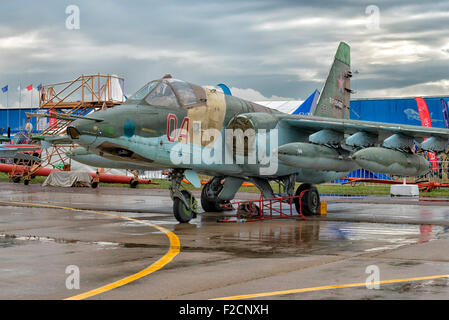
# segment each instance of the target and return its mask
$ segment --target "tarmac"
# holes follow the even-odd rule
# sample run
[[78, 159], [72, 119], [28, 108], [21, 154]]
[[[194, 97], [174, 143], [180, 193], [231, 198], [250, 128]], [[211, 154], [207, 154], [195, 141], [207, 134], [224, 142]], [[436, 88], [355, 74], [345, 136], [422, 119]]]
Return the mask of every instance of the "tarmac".
[[[239, 223], [218, 223], [217, 218], [236, 213], [201, 213], [188, 224], [179, 224], [172, 215], [172, 204], [168, 190], [103, 187], [97, 189], [44, 187], [35, 184], [27, 185], [0, 182], [0, 299], [209, 299], [403, 299], [449, 299], [449, 202], [444, 199], [393, 199], [389, 197], [346, 197], [322, 195], [322, 199], [328, 203], [328, 215], [306, 219], [295, 218]], [[238, 193], [238, 199], [257, 199], [258, 195]], [[194, 193], [199, 200], [199, 190]]]

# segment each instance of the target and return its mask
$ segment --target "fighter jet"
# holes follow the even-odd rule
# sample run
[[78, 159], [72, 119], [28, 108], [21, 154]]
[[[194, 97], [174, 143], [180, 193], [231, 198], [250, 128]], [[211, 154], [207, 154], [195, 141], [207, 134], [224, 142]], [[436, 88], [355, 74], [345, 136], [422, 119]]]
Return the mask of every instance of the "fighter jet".
[[[94, 113], [88, 118], [76, 117], [67, 128], [67, 135], [76, 143], [97, 156], [132, 165], [168, 170], [171, 182], [170, 193], [173, 203], [173, 213], [178, 221], [184, 223], [196, 217], [198, 204], [191, 192], [182, 189], [181, 181], [185, 178], [199, 188], [198, 173], [213, 177], [203, 188], [201, 195], [201, 206], [206, 211], [223, 211], [223, 204], [233, 199], [244, 180], [254, 183], [267, 199], [279, 196], [301, 196], [301, 201], [295, 199], [296, 209], [307, 215], [317, 214], [320, 204], [319, 193], [314, 185], [346, 177], [349, 172], [361, 168], [376, 172], [405, 176], [417, 176], [426, 174], [432, 167], [422, 155], [411, 152], [415, 140], [419, 142], [421, 151], [442, 152], [448, 144], [449, 130], [423, 127], [349, 120], [350, 81], [352, 74], [350, 68], [350, 46], [342, 42], [339, 46], [318, 102], [311, 111], [311, 116], [293, 115], [284, 113], [226, 94], [219, 90], [202, 87], [167, 75], [160, 79], [148, 82], [122, 105]], [[275, 194], [269, 183], [276, 180], [282, 186], [280, 194]], [[295, 191], [295, 182], [302, 182]]]
[[[38, 145], [20, 144], [12, 144], [8, 143], [6, 144], [0, 144], [0, 158], [7, 159], [17, 159], [29, 161], [35, 161], [39, 162], [42, 160], [37, 156], [38, 152], [42, 147]], [[0, 142], [6, 142], [11, 140], [4, 137], [0, 138]]]

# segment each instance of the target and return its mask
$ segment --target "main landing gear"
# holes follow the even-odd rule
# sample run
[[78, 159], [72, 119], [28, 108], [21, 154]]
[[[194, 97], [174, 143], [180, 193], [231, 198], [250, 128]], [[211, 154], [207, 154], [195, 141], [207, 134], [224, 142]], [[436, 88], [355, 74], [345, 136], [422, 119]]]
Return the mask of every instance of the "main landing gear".
[[197, 202], [193, 195], [187, 190], [180, 190], [181, 184], [184, 177], [184, 169], [173, 169], [168, 174], [171, 181], [171, 184], [169, 188], [170, 192], [171, 199], [173, 200], [173, 209], [174, 215], [178, 222], [182, 223], [186, 223], [197, 216]]
[[223, 188], [222, 181], [223, 177], [215, 177], [204, 185], [201, 194], [201, 205], [203, 209], [207, 212], [219, 212], [224, 211], [223, 205], [229, 203], [229, 201], [223, 200], [219, 200], [218, 197], [219, 193], [221, 192]]
[[[310, 216], [318, 214], [320, 206], [320, 197], [317, 188], [311, 184], [305, 183], [298, 186], [295, 193], [296, 175], [289, 175], [276, 180], [279, 184], [279, 192], [275, 194], [270, 184], [268, 179], [263, 179], [259, 177], [248, 178], [263, 194], [265, 199], [280, 198], [299, 196], [293, 199], [295, 204], [296, 211], [306, 216]], [[234, 184], [227, 183], [229, 194], [233, 196], [224, 196], [226, 181], [230, 177], [214, 177], [211, 181], [204, 185], [201, 195], [201, 204], [203, 209], [207, 212], [218, 212], [223, 211], [223, 204], [229, 203], [229, 200], [222, 200], [222, 196], [228, 199], [233, 199], [235, 194], [240, 187], [243, 179], [238, 183], [234, 177]], [[239, 212], [241, 214], [247, 211], [253, 216], [255, 212], [259, 212], [258, 208], [241, 207]], [[223, 179], [225, 182], [221, 183]]]
[[[307, 216], [317, 215], [319, 211], [320, 205], [320, 197], [317, 188], [311, 184], [304, 183], [300, 185], [296, 190], [295, 196], [303, 195], [299, 198], [294, 199], [297, 212]], [[298, 200], [301, 199], [301, 201]]]
[[[278, 195], [274, 193], [268, 179], [254, 178], [248, 179], [252, 182], [260, 189], [266, 199], [282, 197], [286, 197], [299, 196], [294, 199], [295, 207], [297, 212], [306, 216], [310, 216], [318, 214], [320, 206], [320, 197], [317, 188], [311, 184], [305, 183], [300, 185], [294, 193], [295, 181], [295, 176], [286, 176], [277, 180], [280, 186]], [[242, 184], [243, 178], [227, 177], [215, 177], [204, 185], [201, 194], [201, 206], [207, 212], [219, 212], [224, 210], [224, 204], [228, 204]], [[187, 223], [192, 219], [196, 218], [198, 211], [198, 204], [194, 196], [187, 190], [181, 190], [181, 183], [184, 178], [184, 169], [173, 169], [168, 174], [171, 181], [170, 189], [170, 195], [173, 201], [173, 212], [176, 219], [181, 223]], [[251, 213], [259, 212], [258, 208], [247, 208]]]
[[298, 186], [295, 193], [294, 190], [296, 183], [296, 175], [289, 175], [280, 178], [276, 181], [279, 183], [279, 192], [275, 197], [286, 197], [297, 196], [297, 198], [294, 198], [295, 207], [298, 214], [302, 214], [305, 216], [310, 216], [317, 215], [319, 211], [320, 205], [320, 197], [318, 191], [316, 187], [309, 183], [304, 183]]

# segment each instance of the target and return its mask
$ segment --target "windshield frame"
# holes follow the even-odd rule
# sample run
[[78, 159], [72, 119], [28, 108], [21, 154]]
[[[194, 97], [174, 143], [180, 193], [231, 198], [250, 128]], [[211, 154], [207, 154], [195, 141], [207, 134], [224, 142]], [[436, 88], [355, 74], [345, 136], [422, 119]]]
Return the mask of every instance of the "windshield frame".
[[[160, 79], [149, 81], [149, 82], [143, 86], [130, 97], [126, 100], [132, 102], [140, 101], [150, 106], [158, 107], [171, 108], [175, 108], [190, 109], [197, 106], [202, 105], [206, 101], [204, 93], [203, 91], [198, 89], [202, 87], [199, 87], [183, 80], [175, 79], [181, 81], [186, 84], [191, 88], [196, 100], [196, 103], [192, 104], [185, 105], [182, 101], [181, 97], [176, 89], [168, 79], [164, 78]], [[174, 94], [177, 102], [179, 106], [164, 106], [160, 105], [152, 104], [147, 99], [153, 92], [159, 88], [163, 84], [168, 85]], [[136, 94], [144, 88], [154, 82], [158, 82], [143, 98], [137, 99], [132, 99]]]
[[[166, 79], [161, 79], [159, 80], [155, 80], [159, 82], [158, 83], [142, 100], [146, 102], [145, 103], [151, 106], [169, 108], [184, 108], [184, 106], [181, 102], [179, 97], [175, 89], [168, 81], [163, 81]], [[178, 104], [178, 106], [165, 106], [153, 104], [152, 105], [149, 101], [149, 99], [147, 100], [152, 93], [159, 88], [162, 84], [169, 86], [173, 93], [175, 97]]]
[[[146, 99], [146, 97], [150, 94], [159, 86], [162, 81], [161, 79], [157, 79], [159, 80], [154, 80], [150, 81], [143, 86], [138, 90], [131, 96], [126, 100], [128, 101], [140, 101]], [[134, 98], [137, 94], [138, 93], [146, 87], [148, 87], [151, 83], [155, 83], [153, 82], [157, 82], [157, 83], [146, 95], [141, 98], [137, 99]]]

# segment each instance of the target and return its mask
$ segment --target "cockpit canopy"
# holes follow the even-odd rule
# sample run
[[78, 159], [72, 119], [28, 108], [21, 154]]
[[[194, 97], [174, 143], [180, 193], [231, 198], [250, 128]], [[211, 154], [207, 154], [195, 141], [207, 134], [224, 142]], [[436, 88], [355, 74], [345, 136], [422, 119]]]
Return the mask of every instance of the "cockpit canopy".
[[184, 81], [171, 78], [164, 78], [160, 80], [151, 81], [129, 98], [129, 100], [145, 100], [149, 105], [169, 107], [187, 107], [198, 103], [198, 100], [191, 85]]

